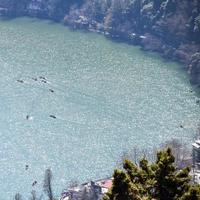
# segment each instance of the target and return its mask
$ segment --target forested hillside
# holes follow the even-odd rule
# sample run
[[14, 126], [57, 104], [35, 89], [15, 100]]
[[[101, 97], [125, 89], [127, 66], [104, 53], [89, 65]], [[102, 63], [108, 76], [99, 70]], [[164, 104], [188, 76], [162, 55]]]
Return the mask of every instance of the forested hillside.
[[83, 28], [88, 30], [100, 32], [110, 37], [122, 39], [131, 43], [141, 45], [144, 50], [150, 50], [159, 52], [165, 57], [183, 62], [188, 66], [188, 70], [191, 75], [191, 83], [199, 85], [200, 83], [200, 4], [200, 0], [0, 0], [0, 12], [2, 16], [14, 17], [26, 15], [52, 19], [56, 21], [61, 21], [74, 28]]

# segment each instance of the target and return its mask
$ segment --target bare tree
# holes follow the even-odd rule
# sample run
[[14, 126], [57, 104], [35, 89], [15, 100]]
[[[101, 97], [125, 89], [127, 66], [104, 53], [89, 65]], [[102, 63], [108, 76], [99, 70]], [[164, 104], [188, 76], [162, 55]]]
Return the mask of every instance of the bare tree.
[[127, 151], [123, 151], [121, 155], [120, 155], [118, 160], [116, 162], [116, 168], [122, 168], [123, 166], [123, 161], [127, 159], [131, 160], [131, 158], [128, 152]]
[[86, 187], [84, 187], [84, 188], [81, 195], [81, 200], [88, 200], [89, 198], [89, 193]]
[[78, 184], [78, 181], [74, 180], [71, 180], [69, 184], [69, 188], [73, 188], [78, 186], [79, 182]]
[[195, 140], [200, 139], [200, 122], [197, 126], [196, 132], [193, 138]]
[[90, 192], [90, 196], [89, 200], [97, 200], [98, 198], [98, 194], [95, 189], [95, 184], [92, 180], [91, 182]]
[[165, 142], [165, 143], [161, 145], [161, 149], [162, 148], [170, 147], [172, 150], [173, 154], [175, 157], [175, 163], [178, 168], [181, 168], [185, 166], [185, 165], [187, 166], [192, 163], [191, 151], [189, 150], [185, 144], [181, 142], [181, 140], [176, 139], [172, 139]]
[[22, 200], [22, 196], [18, 193], [16, 194], [14, 199], [17, 200]]
[[36, 191], [34, 189], [32, 192], [31, 190], [31, 195], [30, 200], [37, 200], [36, 193]]
[[156, 152], [155, 154], [155, 152], [159, 149], [155, 149], [155, 147], [151, 149], [152, 148], [148, 149], [144, 149], [143, 147], [143, 149], [136, 146], [135, 146], [129, 151], [124, 151], [117, 162], [116, 165], [118, 168], [122, 168], [123, 166], [123, 161], [127, 159], [132, 161], [137, 165], [139, 165], [139, 163], [142, 157], [147, 159], [151, 161], [154, 161], [155, 159]]
[[45, 171], [44, 186], [43, 184], [44, 191], [47, 195], [49, 199], [50, 200], [55, 200], [53, 196], [52, 185], [52, 173], [50, 169], [48, 169]]

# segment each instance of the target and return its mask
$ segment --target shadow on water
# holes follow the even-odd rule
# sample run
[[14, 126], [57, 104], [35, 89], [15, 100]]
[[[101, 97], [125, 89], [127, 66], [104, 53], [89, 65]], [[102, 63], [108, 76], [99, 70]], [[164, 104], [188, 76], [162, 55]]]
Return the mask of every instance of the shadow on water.
[[4, 16], [0, 16], [0, 20], [3, 21], [11, 21], [15, 19], [17, 18], [15, 17], [10, 17], [6, 16], [8, 17]]

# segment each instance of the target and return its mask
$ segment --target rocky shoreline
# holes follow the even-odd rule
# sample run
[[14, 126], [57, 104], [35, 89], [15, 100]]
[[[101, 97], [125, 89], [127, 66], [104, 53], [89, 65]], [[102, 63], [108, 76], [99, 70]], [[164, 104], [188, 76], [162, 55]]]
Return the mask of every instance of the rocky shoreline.
[[62, 0], [49, 1], [43, 0], [20, 0], [16, 2], [14, 1], [0, 0], [0, 16], [7, 17], [29, 16], [48, 19], [63, 23], [73, 29], [82, 29], [103, 34], [107, 37], [117, 40], [121, 40], [134, 45], [140, 45], [143, 50], [157, 52], [165, 58], [183, 63], [183, 64], [190, 75], [190, 82], [195, 86], [200, 87], [200, 3], [196, 0], [184, 0], [180, 2], [176, 0], [151, 1], [139, 0], [135, 0], [133, 4], [128, 0], [126, 5], [120, 4], [121, 0], [114, 1], [114, 3], [109, 3], [109, 1], [105, 1], [104, 4], [98, 0], [89, 0], [85, 1], [81, 0], [70, 1]]
[[162, 38], [154, 34], [147, 32], [131, 32], [121, 31], [110, 28], [109, 30], [104, 27], [104, 24], [99, 23], [93, 20], [91, 21], [84, 16], [79, 16], [79, 18], [75, 20], [71, 20], [67, 15], [64, 20], [64, 24], [70, 27], [75, 30], [77, 29], [81, 29], [102, 34], [106, 37], [116, 40], [120, 40], [127, 43], [140, 46], [142, 50], [146, 51], [150, 51], [159, 53], [163, 58], [178, 62], [183, 64], [183, 68], [185, 68], [190, 75], [190, 82], [194, 85], [199, 88], [200, 86], [200, 44], [197, 44], [193, 41], [188, 41], [177, 46], [175, 45], [166, 43]]
[[142, 33], [132, 32], [133, 33], [125, 32], [121, 31], [109, 30], [104, 29], [103, 24], [99, 24], [98, 22], [90, 22], [85, 19], [84, 16], [78, 16], [81, 18], [78, 20], [76, 20], [72, 22], [66, 18], [65, 17], [64, 24], [70, 27], [75, 30], [77, 29], [81, 29], [85, 30], [102, 34], [107, 37], [116, 40], [120, 40], [126, 42], [130, 44], [137, 45], [141, 46], [141, 49], [145, 51], [151, 51], [159, 53], [162, 57], [176, 61], [177, 61], [184, 64], [186, 68], [190, 66], [188, 65], [193, 63], [191, 63], [192, 54], [193, 56], [195, 53], [200, 51], [200, 45], [194, 44], [193, 42], [180, 45], [181, 46], [175, 47], [176, 46], [166, 44], [162, 39], [157, 36], [147, 32]]

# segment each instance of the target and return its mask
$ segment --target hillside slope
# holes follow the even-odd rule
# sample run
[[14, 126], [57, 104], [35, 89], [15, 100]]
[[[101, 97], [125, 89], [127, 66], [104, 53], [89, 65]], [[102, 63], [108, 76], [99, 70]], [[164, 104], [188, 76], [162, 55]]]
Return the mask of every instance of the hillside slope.
[[150, 50], [159, 52], [165, 57], [180, 61], [188, 66], [188, 70], [191, 75], [191, 82], [196, 85], [200, 86], [200, 4], [200, 0], [102, 0], [20, 0], [0, 0], [0, 14], [7, 17], [28, 16], [52, 19], [59, 22], [63, 22], [68, 25], [74, 28], [83, 28], [88, 30], [100, 32], [110, 37], [122, 39], [131, 43], [141, 45], [144, 50]]

